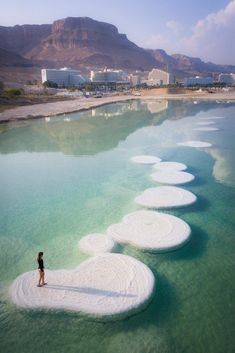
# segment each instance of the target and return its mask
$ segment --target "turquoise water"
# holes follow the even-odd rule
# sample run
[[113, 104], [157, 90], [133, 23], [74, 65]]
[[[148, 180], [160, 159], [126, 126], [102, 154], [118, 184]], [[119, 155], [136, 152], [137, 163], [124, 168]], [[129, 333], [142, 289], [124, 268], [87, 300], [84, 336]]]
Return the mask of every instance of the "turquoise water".
[[[54, 117], [49, 123], [43, 119], [0, 125], [0, 204], [1, 208], [0, 217], [1, 230], [0, 241], [1, 254], [0, 259], [0, 351], [7, 353], [66, 353], [104, 352], [127, 353], [233, 353], [235, 343], [235, 254], [234, 232], [235, 228], [234, 200], [235, 196], [235, 104], [209, 102], [194, 104], [190, 102], [153, 101], [148, 103], [134, 101], [104, 106], [90, 111]], [[182, 162], [189, 166], [188, 170], [196, 176], [196, 180], [184, 187], [198, 195], [198, 202], [192, 206], [168, 212], [180, 217], [189, 223], [193, 232], [191, 242], [181, 249], [167, 254], [151, 254], [142, 252], [128, 246], [120, 248], [120, 252], [133, 256], [148, 265], [156, 276], [157, 290], [153, 300], [146, 310], [125, 320], [109, 323], [96, 322], [82, 318], [76, 313], [57, 311], [19, 309], [10, 302], [7, 288], [18, 275], [35, 268], [35, 256], [38, 251], [44, 251], [46, 267], [51, 269], [72, 268], [88, 258], [78, 250], [78, 241], [82, 236], [92, 232], [103, 232], [111, 224], [119, 221], [126, 214], [139, 208], [132, 200], [147, 187], [158, 185], [149, 178], [152, 167], [130, 163], [129, 158], [139, 154], [153, 154], [167, 160]], [[210, 132], [194, 131], [199, 117], [208, 117], [223, 116], [227, 119], [214, 120], [220, 131]], [[196, 149], [176, 146], [177, 142], [196, 139], [210, 142], [214, 145], [208, 149]], [[69, 117], [70, 121], [63, 121]]]

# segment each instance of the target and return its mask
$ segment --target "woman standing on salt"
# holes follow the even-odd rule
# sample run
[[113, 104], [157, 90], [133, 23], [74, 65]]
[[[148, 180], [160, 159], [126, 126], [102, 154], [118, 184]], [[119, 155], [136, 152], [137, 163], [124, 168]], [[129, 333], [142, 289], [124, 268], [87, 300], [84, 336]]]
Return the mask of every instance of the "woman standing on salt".
[[45, 284], [44, 277], [45, 274], [44, 271], [43, 254], [43, 252], [39, 252], [38, 255], [37, 260], [38, 264], [39, 276], [39, 281], [37, 286], [39, 287], [43, 287], [42, 286], [47, 284], [46, 282]]

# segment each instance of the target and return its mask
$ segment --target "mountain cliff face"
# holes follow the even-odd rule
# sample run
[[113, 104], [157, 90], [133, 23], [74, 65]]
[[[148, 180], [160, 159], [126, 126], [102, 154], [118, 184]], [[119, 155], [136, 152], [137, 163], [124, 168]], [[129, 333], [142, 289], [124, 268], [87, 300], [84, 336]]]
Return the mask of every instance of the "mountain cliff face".
[[202, 73], [215, 72], [227, 72], [229, 73], [235, 70], [235, 66], [231, 65], [219, 65], [209, 62], [203, 62], [200, 58], [196, 58], [190, 57], [180, 54], [175, 54], [171, 56], [175, 61], [176, 62], [175, 67], [182, 70], [186, 70], [193, 73], [196, 72], [199, 74]]
[[8, 27], [0, 26], [0, 48], [14, 52], [18, 54], [23, 55], [27, 53], [27, 51], [38, 45], [41, 40], [46, 37], [51, 33], [51, 25], [45, 24], [47, 25], [17, 25], [13, 27]]
[[[19, 59], [19, 63], [23, 65], [28, 64], [31, 62], [39, 66], [55, 67], [69, 66], [73, 68], [85, 68], [89, 69], [102, 67], [119, 68], [134, 70], [149, 70], [153, 68], [159, 68], [164, 70], [169, 69], [178, 77], [199, 74], [206, 75], [213, 72], [235, 72], [235, 66], [225, 66], [202, 62], [199, 58], [191, 58], [181, 54], [169, 55], [163, 50], [159, 49], [153, 50], [146, 50], [129, 41], [125, 34], [120, 34], [115, 26], [107, 23], [96, 21], [90, 18], [84, 17], [68, 17], [68, 18], [55, 21], [53, 24], [33, 25], [26, 25], [10, 27], [6, 27], [0, 26], [0, 66], [6, 65], [17, 61], [16, 53], [29, 61], [24, 62]], [[15, 56], [11, 59], [11, 55]]]
[[0, 48], [0, 66], [21, 67], [28, 67], [32, 66], [32, 64], [30, 60], [24, 58], [18, 54], [8, 51], [4, 49]]
[[161, 63], [161, 64], [165, 70], [170, 70], [179, 77], [199, 75], [207, 75], [211, 73], [229, 72], [228, 73], [235, 71], [235, 66], [231, 65], [217, 65], [209, 62], [205, 63], [199, 58], [189, 57], [185, 55], [179, 54], [168, 55], [164, 50], [160, 49], [153, 50], [147, 50], [157, 61]]
[[54, 66], [71, 66], [75, 68], [81, 66], [93, 66], [102, 67], [107, 66], [116, 68], [137, 69], [150, 69], [157, 65], [156, 61], [150, 54], [127, 39], [126, 35], [120, 34], [115, 26], [105, 23], [96, 21], [89, 18], [74, 18], [71, 17], [56, 21], [52, 25], [30, 26], [30, 25], [10, 27], [0, 27], [0, 47], [7, 50], [11, 50], [23, 55], [27, 58], [33, 61], [49, 61], [54, 62]]

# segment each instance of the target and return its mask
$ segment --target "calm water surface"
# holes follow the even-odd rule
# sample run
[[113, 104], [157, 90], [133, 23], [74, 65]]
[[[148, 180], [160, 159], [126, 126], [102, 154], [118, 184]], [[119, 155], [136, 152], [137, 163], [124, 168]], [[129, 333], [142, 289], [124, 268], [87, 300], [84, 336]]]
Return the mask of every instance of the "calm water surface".
[[[235, 103], [158, 102], [152, 101], [147, 103], [134, 101], [109, 105], [83, 113], [75, 113], [52, 118], [48, 123], [44, 119], [0, 125], [0, 222], [1, 226], [0, 241], [1, 254], [0, 259], [0, 351], [6, 353], [86, 353], [90, 352], [97, 353], [233, 353], [235, 344], [235, 240]], [[156, 276], [157, 290], [152, 302], [145, 311], [125, 320], [108, 323], [96, 322], [82, 318], [77, 313], [43, 310], [25, 310], [15, 307], [9, 299], [8, 287], [18, 275], [36, 268], [35, 257], [37, 252], [44, 250], [46, 267], [51, 269], [72, 268], [87, 258], [78, 249], [78, 242], [81, 237], [92, 232], [104, 232], [108, 226], [119, 221], [126, 214], [139, 208], [133, 200], [143, 190], [157, 184], [150, 179], [151, 167], [130, 163], [129, 158], [139, 154], [153, 154], [167, 160], [186, 163], [196, 177], [195, 181], [184, 187], [198, 195], [198, 202], [192, 206], [167, 212], [180, 217], [189, 223], [193, 232], [191, 242], [181, 249], [171, 253], [159, 254], [144, 253], [127, 246], [120, 249], [122, 253], [133, 256], [148, 265]], [[210, 117], [221, 116], [226, 119], [214, 120], [220, 131], [206, 132], [193, 130], [200, 117]], [[176, 143], [187, 140], [201, 140], [210, 142], [214, 145], [208, 149], [177, 147]]]

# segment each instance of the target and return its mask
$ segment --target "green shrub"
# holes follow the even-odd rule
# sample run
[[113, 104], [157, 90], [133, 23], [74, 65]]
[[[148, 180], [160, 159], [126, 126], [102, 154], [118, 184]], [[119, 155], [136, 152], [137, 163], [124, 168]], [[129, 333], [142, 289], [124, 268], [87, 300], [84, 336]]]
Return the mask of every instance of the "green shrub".
[[4, 89], [4, 84], [1, 80], [0, 82], [0, 91], [1, 93]]
[[47, 80], [49, 81], [44, 81], [43, 84], [44, 87], [53, 88], [58, 88], [58, 84], [52, 81]]
[[18, 88], [14, 88], [10, 89], [6, 90], [5, 89], [4, 94], [9, 97], [18, 96], [22, 94], [23, 92], [23, 90]]

